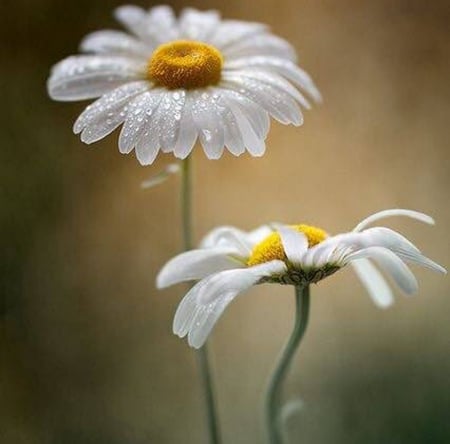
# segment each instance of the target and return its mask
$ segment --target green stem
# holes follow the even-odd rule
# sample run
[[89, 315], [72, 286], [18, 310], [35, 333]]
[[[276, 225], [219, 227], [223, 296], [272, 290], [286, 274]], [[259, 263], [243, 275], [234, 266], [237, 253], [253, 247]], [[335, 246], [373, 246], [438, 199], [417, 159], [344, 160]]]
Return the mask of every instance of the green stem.
[[306, 330], [308, 322], [310, 302], [310, 297], [309, 286], [301, 287], [295, 287], [296, 309], [295, 322], [293, 330], [289, 339], [282, 352], [278, 362], [271, 376], [268, 387], [266, 397], [265, 411], [269, 441], [270, 444], [282, 444], [283, 440], [280, 419], [281, 393], [281, 388], [295, 352]]
[[[208, 356], [207, 343], [197, 351], [197, 357], [207, 410], [207, 416], [209, 435], [210, 444], [220, 444], [220, 437], [215, 404], [215, 399], [211, 374]], [[189, 156], [182, 161], [181, 176], [181, 204], [182, 220], [183, 242], [185, 251], [192, 249], [193, 245], [192, 240], [192, 187], [191, 160]]]

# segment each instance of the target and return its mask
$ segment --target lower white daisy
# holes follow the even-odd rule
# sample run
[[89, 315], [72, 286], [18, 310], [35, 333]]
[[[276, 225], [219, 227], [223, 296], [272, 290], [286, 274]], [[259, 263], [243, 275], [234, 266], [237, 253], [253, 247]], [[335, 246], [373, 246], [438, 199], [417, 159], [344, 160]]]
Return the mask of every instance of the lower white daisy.
[[394, 209], [379, 212], [363, 220], [351, 232], [330, 236], [322, 229], [307, 225], [285, 225], [263, 226], [251, 232], [245, 232], [233, 227], [220, 227], [210, 232], [203, 240], [199, 249], [188, 251], [173, 258], [163, 267], [157, 278], [157, 288], [163, 288], [183, 281], [200, 280], [184, 297], [177, 310], [173, 325], [173, 332], [181, 337], [188, 336], [189, 345], [198, 348], [204, 344], [216, 322], [230, 302], [240, 293], [257, 284], [274, 283], [302, 286], [316, 283], [351, 263], [375, 304], [381, 307], [387, 307], [393, 303], [392, 291], [385, 279], [372, 262], [379, 266], [407, 294], [414, 294], [418, 288], [417, 281], [406, 263], [414, 263], [445, 274], [445, 269], [422, 254], [418, 248], [396, 231], [383, 227], [367, 228], [369, 224], [388, 216], [406, 216], [434, 225], [433, 219], [425, 214], [409, 210]]

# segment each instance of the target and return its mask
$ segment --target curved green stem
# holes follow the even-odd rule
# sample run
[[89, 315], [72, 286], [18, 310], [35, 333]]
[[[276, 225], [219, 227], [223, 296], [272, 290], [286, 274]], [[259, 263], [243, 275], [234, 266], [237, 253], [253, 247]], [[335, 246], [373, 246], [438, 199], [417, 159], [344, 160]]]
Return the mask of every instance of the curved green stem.
[[295, 322], [293, 330], [289, 339], [282, 352], [278, 362], [271, 376], [268, 387], [266, 397], [265, 410], [268, 435], [270, 444], [282, 444], [283, 440], [280, 419], [281, 393], [281, 388], [288, 370], [294, 354], [307, 328], [309, 314], [310, 298], [309, 286], [304, 287], [295, 287], [296, 309]]
[[[208, 356], [207, 343], [197, 351], [197, 357], [207, 410], [207, 416], [209, 435], [210, 444], [220, 444], [220, 437], [215, 404], [215, 399], [211, 374]], [[181, 202], [182, 224], [184, 251], [191, 250], [193, 246], [192, 239], [192, 187], [191, 160], [189, 156], [182, 161], [181, 176]]]

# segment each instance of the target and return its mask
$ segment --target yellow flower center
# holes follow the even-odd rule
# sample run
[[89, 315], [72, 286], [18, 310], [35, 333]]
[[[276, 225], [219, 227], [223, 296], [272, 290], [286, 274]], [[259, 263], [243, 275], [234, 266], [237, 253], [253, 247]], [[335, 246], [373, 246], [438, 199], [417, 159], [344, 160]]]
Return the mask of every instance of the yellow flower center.
[[[252, 266], [275, 260], [281, 260], [287, 263], [287, 258], [283, 247], [280, 234], [277, 232], [273, 232], [267, 237], [253, 248], [253, 250], [247, 262], [247, 266]], [[301, 224], [297, 225], [292, 225], [291, 228], [304, 234], [307, 238], [309, 248], [321, 242], [327, 238], [327, 233], [322, 229], [312, 226]]]
[[149, 79], [157, 84], [165, 87], [169, 89], [175, 89], [179, 88], [188, 89], [199, 88], [216, 84], [220, 81], [223, 62], [222, 54], [213, 46], [201, 42], [180, 40], [160, 45], [154, 52], [148, 63], [147, 74]]

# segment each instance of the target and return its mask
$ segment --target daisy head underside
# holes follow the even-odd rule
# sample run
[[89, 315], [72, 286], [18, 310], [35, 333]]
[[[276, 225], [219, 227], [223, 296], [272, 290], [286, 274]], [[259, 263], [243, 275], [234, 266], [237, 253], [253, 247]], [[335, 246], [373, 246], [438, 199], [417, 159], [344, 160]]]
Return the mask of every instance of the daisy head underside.
[[350, 264], [351, 264], [376, 305], [383, 308], [390, 306], [393, 302], [393, 294], [390, 286], [379, 269], [391, 278], [405, 294], [414, 294], [418, 288], [418, 283], [408, 265], [415, 264], [446, 274], [445, 269], [425, 256], [416, 246], [398, 232], [385, 227], [368, 227], [374, 222], [385, 217], [396, 216], [407, 216], [431, 224], [435, 222], [428, 216], [414, 211], [397, 209], [379, 212], [365, 219], [349, 232], [331, 236], [321, 229], [310, 225], [286, 225], [274, 224], [263, 226], [251, 232], [245, 232], [233, 227], [219, 227], [205, 237], [199, 249], [185, 252], [169, 261], [162, 269], [157, 278], [157, 286], [161, 288], [184, 281], [197, 280], [197, 284], [186, 294], [177, 310], [174, 321], [174, 332], [181, 337], [187, 335], [191, 346], [200, 347], [227, 306], [238, 294], [257, 284], [272, 283], [306, 286], [318, 282]]
[[288, 242], [287, 237], [290, 236], [294, 237], [309, 249], [319, 244], [327, 239], [328, 235], [323, 229], [305, 224], [298, 224], [280, 228], [282, 231], [274, 231], [254, 246], [247, 260], [246, 265], [250, 267], [274, 261], [281, 261], [285, 264], [286, 268], [282, 273], [263, 277], [260, 282], [287, 284], [288, 285], [307, 285], [311, 283], [315, 283], [332, 274], [340, 268], [337, 263], [328, 263], [319, 268], [302, 266], [300, 262], [292, 262], [287, 255], [284, 243]]
[[270, 117], [284, 124], [301, 125], [303, 121], [302, 108], [310, 108], [310, 103], [305, 94], [314, 101], [320, 101], [320, 94], [308, 74], [296, 65], [295, 51], [286, 41], [272, 34], [262, 24], [232, 20], [222, 20], [216, 11], [201, 11], [185, 8], [177, 18], [169, 6], [157, 6], [147, 11], [133, 6], [122, 6], [115, 11], [115, 16], [129, 32], [104, 30], [91, 33], [81, 42], [81, 51], [85, 54], [68, 57], [53, 67], [47, 86], [50, 96], [55, 100], [72, 101], [98, 98], [79, 116], [74, 126], [74, 132], [80, 135], [82, 141], [89, 144], [100, 140], [122, 125], [119, 141], [119, 150], [125, 154], [134, 150], [140, 164], [151, 164], [159, 152], [173, 153], [175, 157], [182, 159], [189, 155], [198, 140], [209, 159], [219, 159], [226, 149], [237, 156], [247, 151], [253, 156], [263, 156]]

